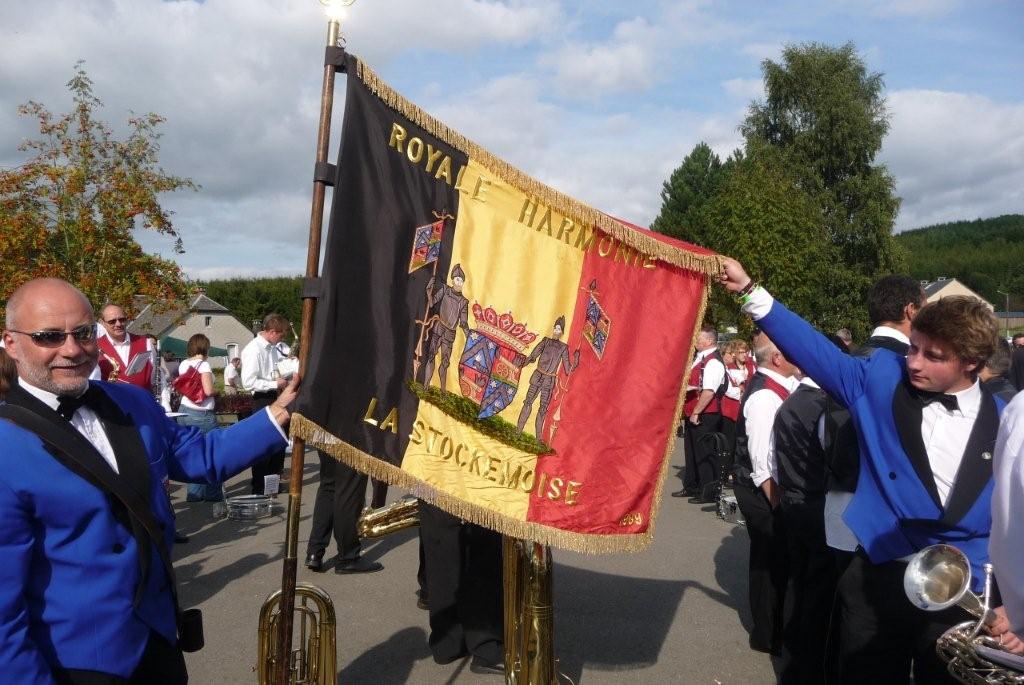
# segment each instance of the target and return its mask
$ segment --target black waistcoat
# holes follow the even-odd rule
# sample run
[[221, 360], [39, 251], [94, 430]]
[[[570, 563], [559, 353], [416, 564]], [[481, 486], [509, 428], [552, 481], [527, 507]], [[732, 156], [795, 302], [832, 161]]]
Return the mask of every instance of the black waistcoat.
[[773, 430], [776, 462], [779, 484], [790, 498], [807, 499], [824, 496], [826, 479], [825, 453], [818, 436], [818, 422], [826, 408], [827, 394], [822, 390], [802, 383], [784, 402], [776, 415]]

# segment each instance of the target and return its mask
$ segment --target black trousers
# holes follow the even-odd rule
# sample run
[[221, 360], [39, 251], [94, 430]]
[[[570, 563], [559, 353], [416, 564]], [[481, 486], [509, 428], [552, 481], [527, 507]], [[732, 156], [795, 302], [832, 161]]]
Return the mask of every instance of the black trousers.
[[320, 465], [320, 480], [315, 499], [310, 536], [307, 546], [307, 554], [322, 554], [329, 545], [332, 532], [338, 548], [339, 561], [352, 561], [359, 557], [361, 550], [360, 540], [357, 531], [357, 520], [365, 504], [367, 476], [359, 473], [344, 463], [318, 450]]
[[173, 646], [165, 639], [152, 630], [140, 662], [129, 679], [101, 672], [84, 670], [62, 670], [53, 674], [57, 685], [186, 685], [188, 678], [183, 654], [177, 646]]
[[685, 418], [685, 440], [686, 462], [684, 473], [684, 488], [699, 491], [709, 486], [718, 484], [719, 474], [718, 458], [713, 441], [704, 437], [717, 432], [721, 432], [722, 424], [721, 413], [706, 413], [701, 415], [699, 425], [694, 425]]
[[502, 570], [502, 548], [500, 535], [476, 525], [461, 522], [458, 518], [422, 501], [420, 507], [420, 534], [423, 542], [430, 625], [429, 647], [436, 663], [448, 663], [470, 653], [490, 664], [503, 661]]
[[728, 455], [719, 460], [720, 475], [723, 473], [731, 473], [733, 469], [735, 461], [734, 455], [735, 451], [737, 425], [735, 420], [728, 418], [723, 415], [721, 418], [721, 425], [720, 432], [725, 436], [728, 449]]
[[781, 507], [788, 553], [789, 581], [787, 591], [791, 599], [791, 613], [785, 627], [785, 643], [792, 656], [783, 673], [782, 682], [806, 685], [824, 683], [826, 646], [837, 582], [833, 552], [826, 544], [824, 525], [824, 494], [801, 502], [784, 498]]
[[916, 607], [904, 595], [903, 580], [907, 562], [892, 561], [874, 565], [861, 550], [852, 560], [839, 581], [838, 590], [840, 617], [839, 660], [839, 682], [846, 684], [863, 683], [874, 685], [906, 685], [912, 669], [915, 683], [931, 685], [956, 683], [936, 654], [936, 640], [946, 630], [956, 624], [971, 619], [967, 612], [955, 606], [939, 612], [927, 612]]
[[[280, 476], [283, 471], [283, 466], [286, 452], [282, 449], [263, 460], [254, 464], [251, 469], [251, 494], [264, 494], [264, 477], [273, 474]], [[270, 392], [263, 392], [253, 394], [253, 413], [263, 409], [273, 403], [276, 398], [276, 393]]]
[[783, 643], [783, 616], [788, 574], [788, 558], [784, 522], [779, 507], [773, 510], [762, 490], [749, 484], [738, 483], [734, 490], [738, 505], [745, 520], [750, 543], [748, 584], [749, 600], [753, 623], [749, 638], [751, 649], [779, 654]]

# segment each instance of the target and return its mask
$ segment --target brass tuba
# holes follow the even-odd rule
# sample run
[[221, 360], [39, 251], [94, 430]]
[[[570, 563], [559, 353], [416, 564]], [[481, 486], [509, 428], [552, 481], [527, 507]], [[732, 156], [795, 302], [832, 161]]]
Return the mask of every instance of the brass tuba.
[[937, 654], [946, 663], [949, 673], [960, 682], [970, 685], [1024, 685], [1024, 673], [1003, 666], [987, 658], [977, 649], [999, 649], [998, 641], [980, 633], [984, 625], [992, 620], [993, 614], [990, 608], [992, 577], [992, 565], [984, 565], [985, 574], [984, 593], [980, 598], [970, 590], [971, 570], [966, 556], [958, 548], [944, 544], [936, 544], [928, 547], [915, 554], [908, 565], [904, 577], [904, 588], [907, 596], [914, 605], [928, 611], [938, 611], [958, 604], [978, 619], [954, 625], [938, 639], [936, 645]]
[[337, 678], [336, 635], [336, 618], [332, 601], [324, 591], [308, 583], [297, 583], [295, 589], [294, 627], [298, 632], [296, 646], [286, 659], [276, 652], [279, 648], [277, 637], [280, 616], [279, 609], [281, 590], [277, 590], [266, 599], [261, 609], [259, 620], [258, 661], [258, 684], [263, 685], [277, 684], [281, 669], [286, 668], [288, 672], [287, 682], [291, 685], [335, 685]]

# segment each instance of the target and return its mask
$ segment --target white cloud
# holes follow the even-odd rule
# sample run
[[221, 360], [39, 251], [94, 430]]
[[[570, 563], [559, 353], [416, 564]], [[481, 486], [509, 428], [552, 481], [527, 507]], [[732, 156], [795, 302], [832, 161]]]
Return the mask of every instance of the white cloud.
[[891, 115], [891, 130], [884, 142], [881, 157], [897, 180], [897, 193], [904, 198], [897, 225], [899, 230], [953, 220], [983, 217], [1024, 211], [1024, 132], [1024, 105], [998, 103], [982, 95], [926, 90], [903, 90], [890, 93], [887, 101]]
[[744, 45], [741, 49], [741, 53], [754, 58], [759, 62], [768, 59], [775, 61], [779, 61], [784, 46], [782, 42], [757, 42]]
[[561, 94], [571, 97], [590, 99], [621, 92], [640, 92], [650, 87], [655, 79], [656, 56], [660, 39], [659, 32], [644, 20], [637, 18], [617, 25], [610, 40], [602, 43], [576, 43], [568, 45], [553, 55], [541, 58], [541, 64], [552, 66], [555, 71], [554, 81]]
[[765, 95], [764, 84], [762, 78], [734, 78], [722, 82], [722, 87], [730, 97], [745, 101], [757, 99], [763, 99]]

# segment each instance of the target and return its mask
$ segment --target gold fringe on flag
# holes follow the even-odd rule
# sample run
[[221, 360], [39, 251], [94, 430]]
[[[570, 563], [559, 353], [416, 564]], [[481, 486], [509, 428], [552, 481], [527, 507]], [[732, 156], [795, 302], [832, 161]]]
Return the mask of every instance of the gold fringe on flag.
[[582, 553], [596, 554], [638, 552], [647, 548], [653, 539], [653, 521], [646, 532], [631, 534], [591, 534], [566, 531], [542, 524], [517, 519], [469, 502], [440, 491], [396, 466], [362, 451], [341, 440], [314, 422], [295, 412], [291, 418], [290, 436], [305, 441], [307, 445], [321, 450], [370, 477], [409, 491], [415, 496], [437, 506], [458, 517], [508, 536], [529, 540], [554, 547]]
[[722, 270], [722, 258], [719, 254], [701, 255], [658, 240], [623, 224], [603, 213], [538, 181], [489, 152], [403, 97], [360, 60], [356, 58], [357, 63], [356, 76], [378, 97], [390, 107], [434, 136], [486, 166], [502, 180], [574, 221], [578, 225], [591, 226], [615, 238], [642, 253], [665, 263], [710, 276], [717, 276]]

